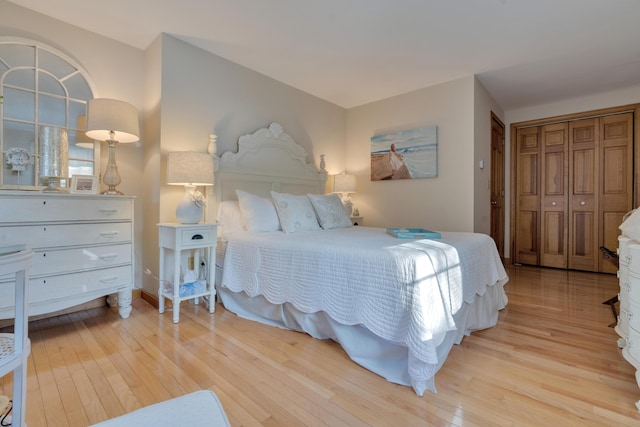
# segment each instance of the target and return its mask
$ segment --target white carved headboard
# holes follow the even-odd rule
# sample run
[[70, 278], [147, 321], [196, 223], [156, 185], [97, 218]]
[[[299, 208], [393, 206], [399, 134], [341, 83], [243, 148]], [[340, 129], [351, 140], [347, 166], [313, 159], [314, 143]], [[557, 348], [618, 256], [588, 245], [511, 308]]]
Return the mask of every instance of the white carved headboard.
[[327, 173], [325, 169], [323, 155], [320, 161], [320, 171], [306, 161], [307, 153], [302, 147], [295, 143], [291, 137], [284, 132], [282, 126], [277, 123], [273, 123], [267, 128], [262, 128], [251, 134], [247, 134], [238, 138], [238, 152], [226, 152], [219, 158], [215, 179], [214, 189], [215, 205], [213, 215], [217, 214], [217, 207], [222, 200], [237, 200], [235, 190], [239, 189], [265, 197], [270, 197], [270, 191], [274, 191], [293, 194], [305, 194], [310, 193], [321, 194], [325, 192]]

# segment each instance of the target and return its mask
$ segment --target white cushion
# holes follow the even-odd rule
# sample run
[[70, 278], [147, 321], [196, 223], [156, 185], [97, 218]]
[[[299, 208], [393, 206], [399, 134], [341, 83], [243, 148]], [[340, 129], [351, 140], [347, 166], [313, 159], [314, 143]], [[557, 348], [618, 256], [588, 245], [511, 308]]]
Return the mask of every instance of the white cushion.
[[274, 205], [271, 199], [257, 196], [241, 190], [236, 190], [239, 202], [240, 209], [242, 213], [247, 230], [252, 233], [275, 231], [281, 230], [280, 222]]
[[244, 219], [238, 201], [232, 201], [230, 200], [221, 202], [218, 210], [217, 221], [219, 225], [218, 229], [222, 238], [226, 238], [227, 234], [237, 231], [242, 231], [246, 229]]
[[132, 426], [141, 427], [166, 427], [179, 425], [193, 427], [230, 426], [227, 416], [218, 398], [211, 390], [201, 390], [173, 399], [148, 406], [118, 417], [93, 425], [93, 427], [128, 427]]
[[315, 211], [320, 225], [323, 229], [344, 228], [351, 227], [352, 223], [343, 204], [338, 195], [334, 193], [335, 194], [323, 195], [307, 194]]
[[307, 195], [294, 195], [283, 193], [271, 192], [271, 193], [283, 231], [287, 233], [291, 233], [303, 231], [315, 231], [320, 229], [315, 212]]

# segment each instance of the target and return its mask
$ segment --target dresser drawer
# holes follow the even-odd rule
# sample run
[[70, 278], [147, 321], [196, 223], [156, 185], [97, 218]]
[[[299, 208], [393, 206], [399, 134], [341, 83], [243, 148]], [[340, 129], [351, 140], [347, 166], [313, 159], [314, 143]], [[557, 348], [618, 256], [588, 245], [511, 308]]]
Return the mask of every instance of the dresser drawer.
[[618, 321], [615, 329], [619, 336], [623, 338], [627, 338], [629, 334], [629, 313], [627, 309], [620, 307], [620, 311], [618, 317]]
[[[128, 285], [132, 286], [132, 270], [131, 265], [108, 268], [63, 275], [29, 279], [28, 297], [29, 303], [48, 301], [62, 300], [82, 294], [90, 294], [95, 293], [96, 297], [105, 294], [104, 290], [114, 289]], [[14, 296], [14, 282], [2, 282], [0, 286], [0, 309], [13, 306]]]
[[[627, 315], [629, 327], [634, 328], [638, 331], [640, 331], [640, 304], [630, 299], [629, 303], [629, 307]], [[640, 342], [637, 344], [640, 345]]]
[[619, 296], [619, 301], [625, 300], [629, 298], [630, 286], [630, 276], [627, 268], [623, 266], [618, 270], [618, 276], [620, 289]]
[[627, 298], [634, 301], [640, 305], [640, 276], [632, 272], [629, 272], [629, 282], [627, 290], [628, 290]]
[[11, 223], [38, 222], [79, 221], [93, 221], [126, 220], [132, 218], [132, 206], [131, 199], [113, 198], [102, 196], [67, 195], [67, 196], [42, 195], [38, 196], [0, 196], [0, 216], [2, 222]]
[[627, 344], [622, 352], [625, 359], [630, 363], [637, 369], [640, 369], [640, 332], [630, 327], [629, 331], [629, 335], [626, 340]]
[[73, 246], [131, 242], [132, 238], [131, 223], [124, 222], [122, 223], [80, 224], [38, 225], [0, 227], [0, 243], [25, 243], [31, 249]]
[[635, 242], [635, 241], [628, 237], [623, 235], [618, 236], [618, 249], [619, 265], [629, 266], [629, 254], [628, 245]]
[[[132, 244], [120, 244], [114, 245], [66, 249], [57, 249], [38, 251], [34, 252], [33, 264], [29, 271], [30, 277], [82, 271], [132, 263]], [[13, 279], [11, 275], [0, 276], [0, 281], [5, 281]]]
[[627, 245], [628, 255], [628, 266], [630, 272], [634, 274], [634, 272], [640, 276], [640, 245], [634, 241], [634, 243], [630, 243]]

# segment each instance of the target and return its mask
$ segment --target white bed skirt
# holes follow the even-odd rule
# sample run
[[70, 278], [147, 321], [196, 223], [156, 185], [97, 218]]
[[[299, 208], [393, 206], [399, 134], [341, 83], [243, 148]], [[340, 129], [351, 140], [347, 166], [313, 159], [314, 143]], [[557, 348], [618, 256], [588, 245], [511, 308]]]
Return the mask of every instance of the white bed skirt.
[[[241, 317], [277, 327], [304, 332], [318, 339], [331, 339], [339, 343], [353, 361], [391, 382], [412, 387], [418, 395], [422, 396], [426, 390], [436, 393], [434, 377], [424, 380], [417, 380], [411, 377], [408, 366], [408, 349], [405, 345], [380, 338], [361, 325], [344, 325], [333, 320], [325, 312], [309, 313], [301, 312], [288, 302], [276, 305], [268, 302], [263, 296], [249, 297], [243, 292], [234, 292], [224, 287], [219, 287], [219, 295], [224, 306]], [[453, 316], [458, 330], [450, 330], [437, 348], [437, 363], [433, 368], [434, 373], [440, 369], [453, 345], [460, 343], [465, 335], [469, 335], [472, 331], [485, 329], [496, 325], [499, 311], [507, 305], [507, 297], [503, 288], [504, 283], [486, 287], [486, 292], [481, 296], [477, 294], [472, 304], [464, 303], [462, 308]]]

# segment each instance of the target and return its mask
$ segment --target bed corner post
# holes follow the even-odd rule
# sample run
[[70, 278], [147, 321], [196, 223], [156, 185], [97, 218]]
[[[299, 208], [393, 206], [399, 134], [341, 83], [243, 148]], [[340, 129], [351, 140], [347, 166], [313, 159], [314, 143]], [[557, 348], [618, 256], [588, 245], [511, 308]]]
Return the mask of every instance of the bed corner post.
[[322, 154], [320, 156], [320, 172], [324, 173], [328, 172], [326, 170], [325, 156], [326, 155]]

